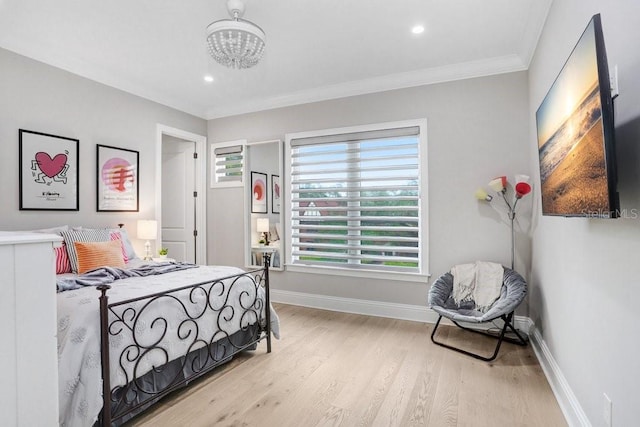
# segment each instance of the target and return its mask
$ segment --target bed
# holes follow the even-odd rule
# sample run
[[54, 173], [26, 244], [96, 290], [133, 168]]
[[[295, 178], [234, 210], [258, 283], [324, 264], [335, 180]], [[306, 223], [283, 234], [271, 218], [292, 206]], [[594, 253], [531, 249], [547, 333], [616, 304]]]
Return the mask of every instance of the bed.
[[[60, 426], [120, 425], [146, 409], [161, 398], [228, 361], [239, 352], [255, 348], [260, 341], [266, 340], [267, 352], [271, 352], [271, 335], [278, 336], [277, 316], [270, 307], [268, 262], [264, 268], [248, 271], [232, 267], [210, 266], [189, 266], [160, 274], [126, 278], [93, 286], [84, 286], [58, 293], [58, 357]], [[149, 262], [132, 259], [120, 272], [149, 267]], [[74, 277], [67, 274], [58, 277], [67, 281]], [[161, 268], [172, 263], [159, 263]]]

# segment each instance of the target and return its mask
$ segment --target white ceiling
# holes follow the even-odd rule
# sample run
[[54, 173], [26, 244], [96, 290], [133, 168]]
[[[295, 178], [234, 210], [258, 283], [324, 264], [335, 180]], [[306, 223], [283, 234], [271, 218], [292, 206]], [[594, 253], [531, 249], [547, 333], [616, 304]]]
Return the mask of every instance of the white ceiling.
[[[398, 88], [527, 69], [552, 0], [247, 0], [245, 18], [258, 24], [268, 34], [265, 55], [256, 67], [246, 70], [227, 69], [211, 60], [206, 49], [205, 28], [212, 21], [229, 17], [224, 0], [0, 0], [0, 47], [4, 48], [88, 78], [207, 119], [278, 107]], [[425, 25], [425, 32], [417, 36], [410, 31], [415, 24]], [[212, 74], [216, 81], [208, 84], [202, 79], [205, 74]]]

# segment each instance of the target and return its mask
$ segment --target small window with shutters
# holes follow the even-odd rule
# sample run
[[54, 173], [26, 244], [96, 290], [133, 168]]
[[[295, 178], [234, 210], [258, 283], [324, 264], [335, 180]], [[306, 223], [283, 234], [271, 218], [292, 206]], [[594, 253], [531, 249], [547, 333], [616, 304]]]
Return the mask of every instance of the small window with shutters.
[[289, 241], [288, 260], [290, 266], [316, 267], [357, 271], [371, 271], [416, 274], [427, 274], [426, 120], [410, 121], [287, 135], [288, 192], [290, 212], [287, 220]]
[[211, 188], [222, 187], [243, 186], [243, 177], [245, 156], [246, 140], [235, 141], [215, 144], [211, 144]]

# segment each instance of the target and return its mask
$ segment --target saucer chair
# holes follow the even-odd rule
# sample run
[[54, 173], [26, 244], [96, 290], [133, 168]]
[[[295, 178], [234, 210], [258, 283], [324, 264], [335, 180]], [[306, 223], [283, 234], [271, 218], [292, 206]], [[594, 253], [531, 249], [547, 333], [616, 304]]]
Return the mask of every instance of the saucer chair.
[[[432, 284], [428, 296], [428, 307], [440, 314], [430, 338], [435, 344], [473, 357], [485, 361], [492, 361], [497, 357], [501, 344], [505, 341], [522, 346], [527, 346], [527, 338], [517, 331], [513, 324], [514, 312], [523, 300], [527, 292], [527, 284], [523, 277], [513, 270], [505, 267], [500, 297], [493, 303], [485, 313], [475, 310], [475, 301], [464, 302], [457, 306], [452, 296], [453, 284], [453, 275], [449, 272], [445, 273]], [[443, 317], [450, 319], [457, 326], [467, 331], [484, 335], [497, 339], [497, 344], [493, 355], [488, 357], [461, 349], [435, 340], [435, 334]], [[491, 322], [497, 319], [501, 319], [505, 322], [498, 336], [484, 331], [463, 326], [457, 322], [464, 322], [478, 324]], [[514, 338], [506, 336], [507, 328], [515, 334]]]

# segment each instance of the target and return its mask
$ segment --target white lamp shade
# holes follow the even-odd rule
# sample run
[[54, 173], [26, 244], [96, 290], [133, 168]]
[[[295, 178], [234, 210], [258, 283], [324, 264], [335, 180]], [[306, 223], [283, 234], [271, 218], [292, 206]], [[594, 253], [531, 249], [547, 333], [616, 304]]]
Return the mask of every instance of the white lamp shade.
[[475, 196], [478, 200], [491, 201], [493, 197], [486, 192], [483, 188], [478, 188], [475, 193]]
[[259, 232], [263, 232], [268, 233], [269, 231], [269, 219], [267, 218], [258, 218], [257, 221], [257, 231]]
[[506, 187], [506, 176], [500, 176], [502, 177], [497, 177], [490, 181], [488, 185], [492, 189], [497, 192], [502, 192]]
[[137, 220], [137, 235], [139, 239], [144, 240], [155, 240], [157, 237], [157, 220]]

